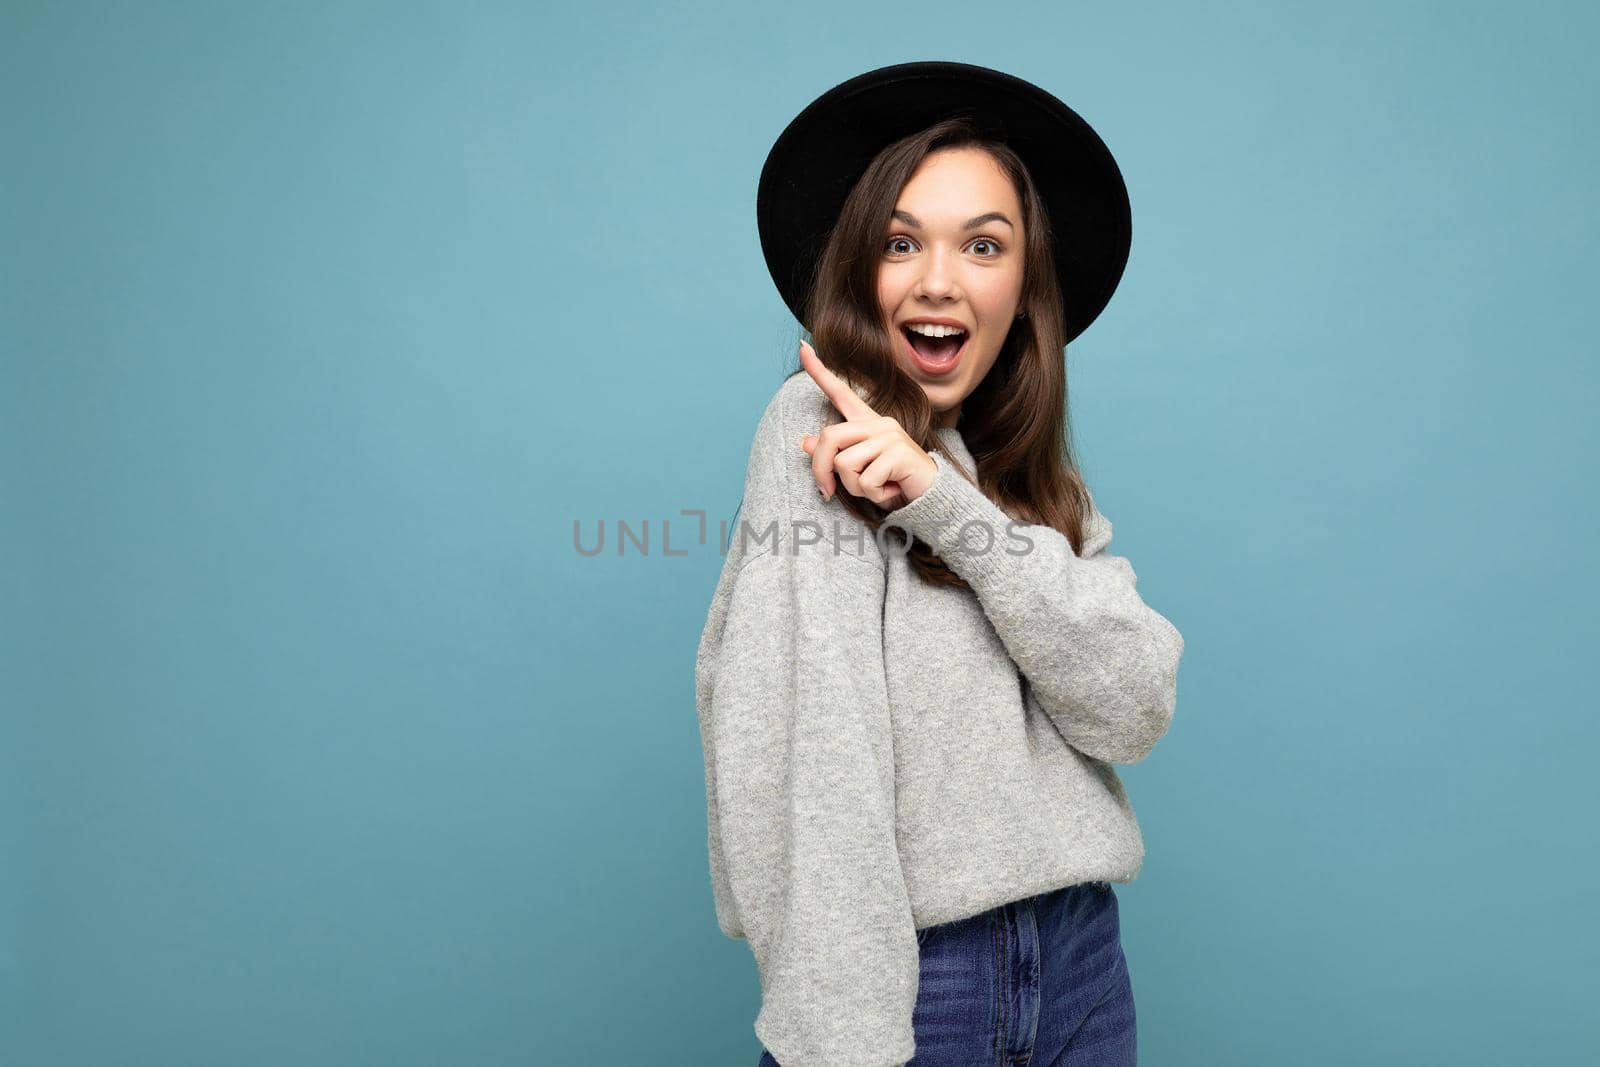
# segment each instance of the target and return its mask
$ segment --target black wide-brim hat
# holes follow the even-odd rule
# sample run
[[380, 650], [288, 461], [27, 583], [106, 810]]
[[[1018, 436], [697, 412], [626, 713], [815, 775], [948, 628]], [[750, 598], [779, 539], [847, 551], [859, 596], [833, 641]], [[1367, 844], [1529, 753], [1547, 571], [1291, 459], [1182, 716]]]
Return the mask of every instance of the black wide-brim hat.
[[806, 328], [804, 309], [815, 264], [848, 195], [874, 157], [889, 144], [944, 119], [963, 114], [1013, 149], [1026, 165], [1049, 214], [1064, 315], [1064, 344], [1079, 336], [1105, 308], [1123, 274], [1131, 243], [1131, 212], [1125, 183], [1109, 148], [1082, 117], [1050, 93], [1022, 79], [989, 68], [948, 61], [920, 61], [883, 67], [842, 82], [816, 99], [791, 121], [775, 142], [761, 171], [757, 197], [757, 223], [766, 264], [786, 304]]

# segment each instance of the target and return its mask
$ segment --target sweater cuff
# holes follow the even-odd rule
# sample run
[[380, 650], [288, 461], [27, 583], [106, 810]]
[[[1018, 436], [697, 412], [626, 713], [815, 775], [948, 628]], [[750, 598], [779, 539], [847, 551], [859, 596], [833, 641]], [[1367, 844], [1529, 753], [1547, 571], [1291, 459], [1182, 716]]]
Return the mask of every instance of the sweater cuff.
[[978, 585], [1004, 568], [1008, 561], [1007, 546], [1014, 539], [1026, 546], [1027, 538], [1014, 538], [1009, 531], [1022, 527], [955, 468], [941, 450], [929, 451], [938, 469], [928, 488], [918, 498], [884, 516], [884, 524], [900, 526], [930, 545], [954, 572], [971, 584]]

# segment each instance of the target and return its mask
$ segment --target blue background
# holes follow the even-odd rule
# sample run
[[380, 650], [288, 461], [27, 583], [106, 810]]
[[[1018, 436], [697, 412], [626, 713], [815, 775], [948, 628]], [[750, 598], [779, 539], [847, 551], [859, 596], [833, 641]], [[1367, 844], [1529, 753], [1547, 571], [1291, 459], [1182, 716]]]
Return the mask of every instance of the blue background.
[[[872, 66], [928, 57], [982, 63], [1039, 82], [1086, 115], [1118, 155], [1134, 203], [1134, 250], [1117, 298], [1067, 355], [1080, 460], [1146, 595], [1187, 637], [1176, 721], [1149, 761], [1123, 771], [1149, 846], [1138, 881], [1119, 888], [1146, 1064], [1567, 1063], [1597, 1056], [1595, 878], [1596, 322], [1600, 8], [1580, 3], [1052, 3], [970, 4], [6, 4], [0, 24], [0, 420], [4, 715], [0, 722], [0, 1059], [9, 1065], [755, 1063], [758, 986], [747, 946], [721, 937], [712, 913], [691, 663], [721, 557], [686, 510], [733, 516], [754, 421], [794, 359], [798, 330], [765, 273], [753, 220], [756, 179], [772, 138], [816, 94]], [[650, 543], [616, 552], [619, 519]]]

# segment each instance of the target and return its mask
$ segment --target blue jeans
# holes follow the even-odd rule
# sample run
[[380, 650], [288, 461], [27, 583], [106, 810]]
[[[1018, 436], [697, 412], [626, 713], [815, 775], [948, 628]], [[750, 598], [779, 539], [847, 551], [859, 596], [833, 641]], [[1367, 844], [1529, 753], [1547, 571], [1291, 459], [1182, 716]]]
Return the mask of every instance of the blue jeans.
[[[1087, 882], [1007, 903], [975, 916], [918, 930], [921, 972], [913, 1022], [916, 1051], [911, 1067], [1129, 1067], [1136, 1064], [1136, 1020], [1130, 976], [1121, 945], [1117, 898], [1109, 882]], [[764, 1048], [758, 1067], [782, 1067]]]

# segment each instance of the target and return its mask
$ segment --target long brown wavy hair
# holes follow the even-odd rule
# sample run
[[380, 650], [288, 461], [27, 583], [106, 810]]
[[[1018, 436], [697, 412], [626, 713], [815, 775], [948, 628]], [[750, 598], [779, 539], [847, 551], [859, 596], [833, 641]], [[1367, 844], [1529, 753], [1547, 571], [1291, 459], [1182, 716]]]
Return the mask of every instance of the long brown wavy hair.
[[[994, 365], [962, 405], [957, 428], [977, 464], [976, 485], [1015, 520], [1054, 527], [1080, 552], [1091, 502], [1076, 463], [1068, 412], [1061, 302], [1048, 214], [1023, 162], [1008, 145], [988, 137], [965, 117], [954, 117], [891, 144], [875, 157], [850, 193], [816, 263], [806, 311], [812, 346], [826, 366], [861, 392], [875, 412], [893, 417], [926, 452], [943, 447], [934, 433], [935, 414], [923, 389], [896, 363], [893, 337], [878, 303], [877, 284], [887, 226], [902, 190], [926, 156], [941, 149], [971, 146], [987, 152], [1011, 178], [1022, 209], [1024, 270], [1020, 307], [1026, 317], [1015, 320]], [[925, 583], [966, 587], [966, 583], [919, 537], [907, 552], [908, 561]], [[837, 500], [876, 534], [888, 512], [838, 486]], [[989, 551], [1004, 551], [998, 540]]]

